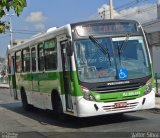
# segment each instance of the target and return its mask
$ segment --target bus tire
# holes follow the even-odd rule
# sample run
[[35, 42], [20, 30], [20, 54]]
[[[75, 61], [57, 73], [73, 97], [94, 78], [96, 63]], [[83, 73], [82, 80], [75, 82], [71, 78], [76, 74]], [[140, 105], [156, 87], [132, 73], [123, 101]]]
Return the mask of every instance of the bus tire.
[[53, 110], [57, 117], [61, 120], [65, 120], [65, 116], [63, 110], [63, 108], [60, 96], [59, 96], [58, 92], [54, 92], [56, 91], [52, 92], [52, 97], [51, 95], [52, 102], [52, 106]]
[[26, 97], [26, 93], [23, 88], [21, 91], [21, 94], [22, 106], [25, 111], [29, 111], [30, 109], [30, 105], [28, 104], [27, 95]]

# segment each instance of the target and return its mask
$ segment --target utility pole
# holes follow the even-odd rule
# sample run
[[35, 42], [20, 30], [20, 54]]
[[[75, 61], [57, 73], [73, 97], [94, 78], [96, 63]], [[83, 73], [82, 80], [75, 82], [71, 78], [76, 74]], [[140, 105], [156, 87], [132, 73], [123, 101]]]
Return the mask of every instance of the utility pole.
[[113, 1], [111, 0], [109, 0], [109, 7], [110, 15], [110, 19], [113, 19]]
[[157, 19], [160, 19], [160, 0], [158, 0], [157, 5]]
[[13, 45], [13, 29], [12, 26], [13, 28], [12, 23], [12, 16], [16, 15], [14, 14], [6, 14], [6, 16], [9, 16], [10, 28], [10, 46], [12, 49]]
[[[13, 93], [14, 99], [16, 99], [17, 101], [18, 97], [18, 96], [16, 88], [15, 73], [14, 64], [15, 58], [13, 57], [15, 56], [11, 57], [11, 59], [13, 63], [11, 65], [11, 77], [12, 75], [11, 79], [13, 80], [12, 83], [13, 89]], [[13, 46], [13, 35], [12, 20], [12, 16], [16, 15], [14, 14], [6, 14], [6, 16], [9, 16], [10, 28], [10, 48], [14, 47]], [[11, 95], [12, 97], [12, 92]]]

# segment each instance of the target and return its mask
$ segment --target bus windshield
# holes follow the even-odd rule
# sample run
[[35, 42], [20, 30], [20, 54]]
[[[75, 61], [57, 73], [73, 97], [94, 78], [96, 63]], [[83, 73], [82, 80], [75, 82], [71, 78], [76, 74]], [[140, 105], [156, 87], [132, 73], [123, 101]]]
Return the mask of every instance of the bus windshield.
[[[78, 74], [79, 80], [82, 82], [94, 83], [97, 82], [114, 81], [123, 80], [135, 79], [138, 78], [145, 77], [151, 74], [149, 61], [149, 57], [145, 46], [144, 40], [142, 36], [128, 36], [124, 37], [117, 37], [109, 38], [105, 37], [101, 38], [95, 38], [95, 39], [100, 46], [98, 46], [90, 39], [76, 40], [74, 43], [75, 56]], [[107, 50], [106, 55], [104, 51], [104, 50]]]

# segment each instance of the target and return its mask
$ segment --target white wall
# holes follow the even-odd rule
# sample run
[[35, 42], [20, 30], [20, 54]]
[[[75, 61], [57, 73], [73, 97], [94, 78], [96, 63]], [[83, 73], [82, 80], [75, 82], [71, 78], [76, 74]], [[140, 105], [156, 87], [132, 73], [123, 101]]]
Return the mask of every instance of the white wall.
[[154, 73], [160, 73], [160, 45], [159, 47], [157, 46], [155, 47], [154, 45], [152, 48], [152, 56], [153, 60], [152, 58], [153, 63], [153, 67]]

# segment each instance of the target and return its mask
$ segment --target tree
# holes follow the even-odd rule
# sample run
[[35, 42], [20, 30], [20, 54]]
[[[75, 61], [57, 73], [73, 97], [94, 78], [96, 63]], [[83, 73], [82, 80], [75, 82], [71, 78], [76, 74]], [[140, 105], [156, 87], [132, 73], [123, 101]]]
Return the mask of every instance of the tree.
[[0, 33], [6, 32], [4, 31], [7, 29], [9, 29], [9, 23], [1, 20], [6, 14], [8, 12], [11, 10], [13, 10], [17, 16], [19, 16], [23, 10], [26, 5], [26, 0], [0, 0]]

